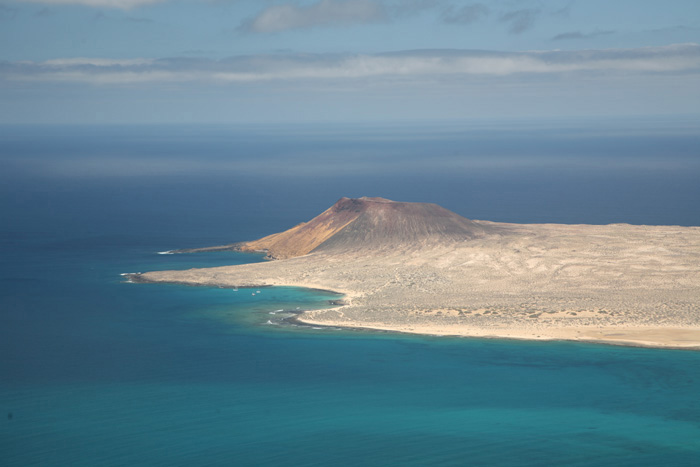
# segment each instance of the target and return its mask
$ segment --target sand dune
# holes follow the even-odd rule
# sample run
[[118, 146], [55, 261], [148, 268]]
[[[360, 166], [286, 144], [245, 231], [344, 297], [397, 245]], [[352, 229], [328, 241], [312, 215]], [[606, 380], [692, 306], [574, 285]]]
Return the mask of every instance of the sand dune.
[[315, 219], [283, 232], [255, 241], [219, 247], [246, 250], [266, 249], [279, 261], [204, 269], [151, 272], [134, 276], [134, 280], [238, 287], [270, 285], [302, 286], [332, 290], [346, 294], [344, 306], [303, 313], [298, 320], [309, 324], [381, 329], [424, 334], [597, 341], [635, 345], [700, 348], [700, 227], [609, 225], [521, 225], [469, 220], [433, 204], [399, 203], [379, 198], [342, 199]]

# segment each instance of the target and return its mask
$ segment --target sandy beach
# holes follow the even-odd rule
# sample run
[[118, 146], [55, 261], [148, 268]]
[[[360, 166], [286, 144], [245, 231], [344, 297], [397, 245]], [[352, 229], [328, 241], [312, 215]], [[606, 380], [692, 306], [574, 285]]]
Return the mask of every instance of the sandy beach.
[[296, 286], [330, 290], [344, 294], [343, 305], [303, 313], [296, 319], [307, 324], [371, 329], [422, 334], [543, 340], [572, 340], [643, 346], [700, 349], [700, 227], [611, 225], [509, 224], [470, 220], [482, 234], [469, 238], [425, 238], [421, 241], [375, 242], [321, 248], [300, 256], [254, 264], [181, 271], [156, 271], [133, 276], [134, 280], [142, 282], [173, 282], [185, 284], [229, 287]]

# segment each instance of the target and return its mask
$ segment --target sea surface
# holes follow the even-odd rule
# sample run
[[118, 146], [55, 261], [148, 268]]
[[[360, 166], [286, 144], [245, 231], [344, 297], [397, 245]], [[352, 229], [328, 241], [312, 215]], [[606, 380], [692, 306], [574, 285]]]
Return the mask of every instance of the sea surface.
[[344, 196], [381, 196], [395, 200], [435, 202], [470, 218], [510, 222], [615, 223], [700, 225], [700, 127], [696, 118], [640, 120], [529, 122], [474, 122], [406, 126], [332, 125], [310, 126], [2, 126], [0, 134], [0, 466], [217, 465], [523, 465], [700, 466], [700, 352], [619, 347], [589, 344], [430, 337], [292, 326], [283, 319], [300, 310], [326, 306], [335, 293], [293, 288], [231, 289], [127, 283], [121, 273], [163, 269], [180, 269], [262, 261], [261, 255], [226, 252], [179, 255], [157, 254], [171, 249], [214, 245], [257, 238], [310, 219]]

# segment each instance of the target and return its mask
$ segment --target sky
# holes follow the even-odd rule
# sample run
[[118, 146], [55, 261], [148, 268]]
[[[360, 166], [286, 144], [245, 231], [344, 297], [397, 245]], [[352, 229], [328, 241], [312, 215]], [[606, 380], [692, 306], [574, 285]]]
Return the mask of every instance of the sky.
[[252, 123], [454, 121], [468, 119], [654, 117], [700, 115], [700, 3], [696, 0], [498, 0], [487, 1], [425, 0], [0, 0], [0, 123]]

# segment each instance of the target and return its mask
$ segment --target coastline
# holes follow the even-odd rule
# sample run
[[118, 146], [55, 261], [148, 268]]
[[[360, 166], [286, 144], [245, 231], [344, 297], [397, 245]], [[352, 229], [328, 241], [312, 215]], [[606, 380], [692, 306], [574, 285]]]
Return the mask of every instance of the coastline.
[[520, 224], [498, 224], [498, 233], [459, 242], [384, 245], [380, 248], [308, 253], [302, 256], [259, 263], [177, 271], [157, 271], [126, 276], [133, 282], [154, 282], [217, 287], [248, 287], [287, 286], [323, 290], [343, 295], [344, 305], [306, 312], [294, 318], [302, 324], [429, 335], [536, 340], [559, 340], [633, 346], [700, 350], [700, 228], [671, 226]]
[[[337, 321], [315, 320], [310, 315], [314, 312], [302, 312], [289, 319], [296, 324], [317, 327], [328, 327], [361, 331], [374, 331], [440, 337], [448, 337], [537, 341], [561, 341], [632, 347], [700, 351], [700, 327], [695, 329], [627, 327], [623, 328], [581, 327], [561, 328], [547, 328], [535, 330], [508, 328], [483, 328], [464, 326], [419, 325], [413, 324], [390, 326], [380, 323], [342, 322]], [[649, 334], [657, 336], [654, 340], [649, 339]]]
[[[339, 313], [344, 316], [343, 310], [350, 307], [352, 293], [345, 293], [308, 283], [296, 283], [294, 284], [251, 284], [239, 288], [266, 288], [278, 286], [291, 286], [335, 294], [341, 297], [333, 306], [316, 310], [304, 310], [296, 312], [284, 321], [303, 326], [333, 328], [358, 331], [372, 331], [440, 337], [451, 337], [489, 339], [505, 339], [533, 341], [565, 341], [630, 347], [687, 350], [700, 351], [700, 326], [689, 328], [644, 326], [634, 325], [609, 327], [600, 325], [596, 326], [551, 327], [539, 322], [539, 326], [525, 327], [515, 327], [502, 323], [492, 323], [483, 327], [464, 325], [448, 325], [438, 322], [420, 323], [407, 321], [403, 323], [393, 324], [325, 318], [319, 315], [330, 313]], [[166, 283], [198, 287], [210, 287], [231, 288], [230, 284], [193, 283], [188, 281], [162, 281], [149, 279], [141, 273], [124, 273], [128, 280], [135, 283]]]

